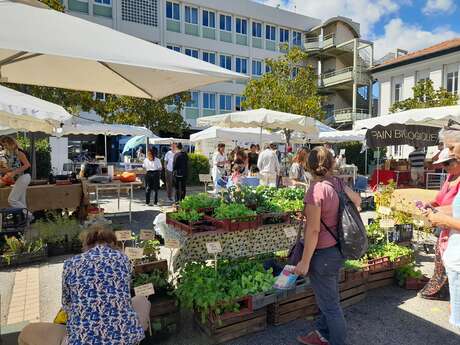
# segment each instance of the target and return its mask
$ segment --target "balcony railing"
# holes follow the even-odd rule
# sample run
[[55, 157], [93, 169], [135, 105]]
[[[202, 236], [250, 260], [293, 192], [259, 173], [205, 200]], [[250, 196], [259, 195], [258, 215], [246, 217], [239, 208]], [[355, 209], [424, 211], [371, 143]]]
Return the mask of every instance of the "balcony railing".
[[353, 122], [357, 120], [359, 120], [366, 119], [371, 117], [369, 113], [368, 109], [359, 109], [359, 108], [355, 110], [354, 112], [352, 108], [345, 108], [341, 109], [338, 109], [333, 111], [332, 116], [328, 119], [332, 119], [330, 121], [334, 123], [344, 123]]
[[321, 39], [321, 41], [319, 36], [315, 37], [308, 37], [305, 39], [304, 48], [307, 50], [323, 49], [334, 45], [335, 43], [335, 34], [329, 34], [325, 36]]
[[354, 72], [352, 66], [344, 68], [336, 70], [321, 74], [319, 81], [319, 87], [326, 87], [355, 80], [359, 84], [368, 84], [369, 80], [369, 76], [366, 71], [366, 69], [359, 65]]

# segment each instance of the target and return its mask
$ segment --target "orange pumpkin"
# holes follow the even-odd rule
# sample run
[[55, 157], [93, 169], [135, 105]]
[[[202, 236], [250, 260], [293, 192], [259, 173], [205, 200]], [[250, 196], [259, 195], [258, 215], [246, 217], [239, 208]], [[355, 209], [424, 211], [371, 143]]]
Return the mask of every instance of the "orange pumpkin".
[[14, 184], [14, 179], [6, 175], [1, 178], [4, 185], [5, 185], [9, 186]]
[[136, 173], [132, 172], [123, 172], [120, 177], [120, 181], [123, 182], [135, 182], [136, 180]]

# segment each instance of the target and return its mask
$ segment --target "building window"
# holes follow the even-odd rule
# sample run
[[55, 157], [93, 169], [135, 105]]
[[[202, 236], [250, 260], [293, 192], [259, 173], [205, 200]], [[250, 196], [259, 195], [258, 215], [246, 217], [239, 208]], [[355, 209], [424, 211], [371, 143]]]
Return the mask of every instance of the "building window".
[[247, 60], [248, 59], [244, 58], [237, 57], [236, 60], [236, 72], [243, 73], [243, 74], [247, 74]]
[[173, 50], [177, 52], [181, 52], [181, 48], [179, 46], [167, 45], [166, 47], [171, 50]]
[[190, 101], [189, 99], [186, 103], [186, 107], [193, 108], [198, 108], [198, 103], [199, 93], [195, 91], [191, 91], [193, 92], [190, 92]]
[[402, 98], [402, 84], [400, 83], [395, 83], [394, 92], [394, 102], [399, 102]]
[[293, 80], [294, 79], [295, 79], [299, 72], [299, 67], [293, 67], [291, 75]]
[[198, 50], [194, 49], [186, 48], [185, 50], [185, 54], [192, 57], [197, 58], [198, 58]]
[[451, 93], [456, 94], [458, 90], [458, 71], [454, 71], [456, 72], [451, 72], [447, 73], [447, 88], [446, 86], [447, 91]]
[[122, 0], [121, 3], [122, 20], [125, 21], [151, 26], [158, 26], [158, 0]]
[[225, 68], [229, 70], [232, 70], [231, 56], [224, 55], [220, 55], [220, 67], [221, 67]]
[[191, 24], [198, 24], [198, 9], [193, 7], [187, 6], [185, 6], [185, 22]]
[[231, 32], [232, 30], [232, 20], [231, 16], [227, 15], [220, 14], [220, 30], [229, 31]]
[[206, 109], [215, 109], [216, 95], [213, 93], [203, 93], [203, 108]]
[[99, 101], [105, 101], [106, 99], [106, 94], [102, 92], [94, 92], [93, 95], [93, 99]]
[[252, 36], [254, 37], [261, 38], [262, 36], [262, 24], [257, 22], [252, 22]]
[[202, 25], [207, 27], [214, 28], [215, 28], [215, 13], [211, 11], [205, 10], [203, 10], [202, 15]]
[[243, 100], [244, 102], [244, 97], [242, 96], [236, 95], [235, 98], [235, 110], [238, 111], [243, 111], [244, 109], [242, 105]]
[[265, 64], [265, 73], [271, 73], [272, 71], [271, 66], [270, 66], [267, 64]]
[[230, 95], [220, 95], [219, 101], [220, 103], [220, 110], [229, 111], [233, 110], [232, 109], [232, 96]]
[[166, 17], [170, 19], [179, 20], [180, 20], [180, 7], [178, 3], [175, 3], [167, 1], [166, 4]]
[[280, 35], [280, 42], [283, 43], [289, 43], [289, 30], [287, 29], [281, 28], [279, 29]]
[[247, 35], [247, 21], [246, 19], [236, 18], [236, 32], [243, 35]]
[[262, 74], [262, 61], [258, 60], [252, 60], [252, 75], [259, 76], [263, 75]]
[[103, 5], [110, 6], [112, 5], [112, 1], [110, 0], [94, 0], [94, 4], [95, 3]]
[[301, 33], [296, 31], [293, 31], [292, 34], [293, 35], [292, 44], [296, 46], [301, 46]]
[[210, 52], [203, 52], [203, 61], [205, 61], [214, 64], [216, 63], [216, 53]]
[[275, 41], [276, 39], [276, 31], [275, 27], [270, 25], [266, 25], [266, 39], [269, 40]]

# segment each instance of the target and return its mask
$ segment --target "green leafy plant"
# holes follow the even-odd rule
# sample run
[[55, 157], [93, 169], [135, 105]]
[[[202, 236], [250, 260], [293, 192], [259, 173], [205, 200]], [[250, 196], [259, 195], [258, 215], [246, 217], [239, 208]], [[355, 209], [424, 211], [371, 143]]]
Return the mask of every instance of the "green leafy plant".
[[382, 244], [386, 243], [386, 234], [385, 229], [381, 228], [380, 225], [379, 219], [376, 219], [370, 224], [366, 226], [367, 233], [369, 241], [372, 244]]
[[399, 287], [400, 286], [404, 286], [406, 282], [407, 278], [412, 278], [419, 279], [423, 277], [423, 276], [422, 272], [418, 269], [417, 270], [415, 266], [413, 263], [406, 265], [397, 269], [396, 268], [395, 277], [397, 279]]
[[214, 198], [209, 195], [210, 194], [204, 193], [200, 193], [187, 196], [179, 203], [180, 208], [187, 211], [192, 210], [196, 210], [201, 209], [218, 207], [220, 204], [220, 199]]
[[30, 241], [26, 240], [23, 236], [19, 237], [19, 238], [11, 236], [11, 237], [4, 236], [5, 241], [5, 245], [4, 245], [2, 257], [6, 260], [7, 264], [11, 264], [12, 257], [17, 255], [26, 254], [31, 254], [36, 253], [40, 251], [44, 248], [44, 243], [41, 239]]
[[46, 243], [54, 245], [59, 245], [67, 242], [71, 242], [78, 239], [81, 232], [81, 228], [77, 220], [66, 215], [51, 213], [47, 215], [47, 218], [36, 221], [32, 226], [33, 229], [37, 231], [39, 237]]
[[298, 212], [302, 211], [304, 207], [304, 203], [303, 200], [296, 200], [280, 199], [276, 199], [275, 198], [274, 203], [278, 206], [285, 212]]
[[298, 200], [303, 200], [305, 195], [305, 190], [302, 188], [279, 188], [281, 189], [277, 189], [275, 195], [275, 199], [285, 199], [293, 201]]
[[187, 223], [196, 222], [202, 219], [204, 214], [203, 213], [199, 213], [195, 210], [194, 209], [187, 211], [188, 210], [183, 210], [181, 209], [176, 212], [170, 213], [169, 216], [173, 219], [177, 221]]
[[233, 204], [222, 204], [214, 210], [214, 217], [219, 220], [231, 219], [233, 220], [246, 219], [256, 215], [256, 212], [249, 209], [243, 204], [237, 204], [231, 203]]
[[195, 153], [188, 153], [188, 183], [196, 185], [200, 184], [199, 178], [199, 174], [209, 174], [210, 168], [209, 159], [205, 156], [201, 154]]
[[382, 257], [389, 257], [389, 260], [393, 262], [398, 258], [404, 256], [413, 256], [414, 251], [412, 249], [398, 245], [394, 243], [387, 243], [383, 244], [376, 244], [370, 245], [368, 250], [366, 254], [366, 259], [374, 259]]
[[241, 185], [236, 186], [229, 187], [224, 194], [224, 200], [228, 203], [233, 203], [242, 204], [249, 207], [256, 207], [258, 203], [258, 199], [256, 189], [252, 187]]
[[344, 268], [347, 270], [357, 271], [362, 269], [364, 266], [364, 264], [362, 260], [345, 260], [344, 264]]
[[136, 287], [147, 284], [152, 283], [155, 291], [155, 295], [164, 295], [168, 294], [171, 295], [174, 290], [173, 285], [168, 280], [168, 273], [162, 270], [156, 269], [150, 273], [146, 273], [138, 274], [133, 277], [133, 287]]
[[146, 260], [151, 261], [157, 261], [160, 253], [160, 242], [157, 240], [143, 240], [145, 241], [140, 241], [140, 247], [144, 248], [143, 253], [144, 255]]

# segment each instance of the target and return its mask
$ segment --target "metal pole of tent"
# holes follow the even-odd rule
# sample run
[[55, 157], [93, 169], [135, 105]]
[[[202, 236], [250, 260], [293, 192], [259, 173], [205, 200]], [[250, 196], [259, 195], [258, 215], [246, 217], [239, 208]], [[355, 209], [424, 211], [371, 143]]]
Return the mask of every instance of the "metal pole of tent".
[[108, 163], [108, 157], [107, 142], [107, 135], [108, 134], [104, 133], [104, 138], [105, 154], [105, 162], [107, 166]]
[[145, 143], [146, 147], [145, 152], [145, 157], [147, 157], [148, 148], [149, 144], [149, 139], [147, 135], [145, 137]]
[[263, 128], [261, 125], [260, 129], [259, 144], [262, 149], [262, 134]]
[[365, 154], [365, 174], [367, 177], [368, 171], [368, 152], [366, 147]]
[[377, 170], [377, 175], [376, 173], [377, 181], [377, 189], [378, 191], [379, 183], [379, 172], [380, 156], [380, 148], [378, 148], [377, 164], [376, 168]]

